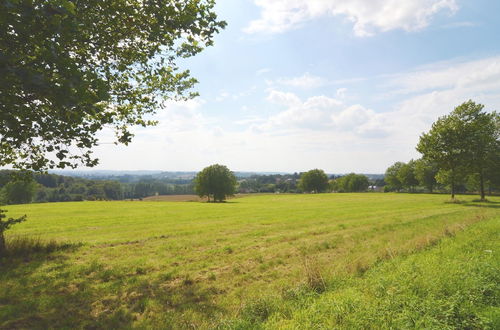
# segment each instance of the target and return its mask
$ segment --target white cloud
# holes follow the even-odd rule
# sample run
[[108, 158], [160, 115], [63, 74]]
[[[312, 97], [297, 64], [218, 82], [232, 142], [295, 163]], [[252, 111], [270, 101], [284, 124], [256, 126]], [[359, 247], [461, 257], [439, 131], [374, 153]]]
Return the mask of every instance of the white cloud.
[[271, 116], [264, 122], [253, 126], [257, 131], [264, 132], [276, 132], [280, 131], [285, 133], [291, 130], [335, 130], [362, 136], [367, 135], [374, 137], [387, 135], [388, 133], [382, 125], [383, 120], [381, 115], [360, 105], [347, 106], [340, 101], [336, 99], [325, 96], [314, 96], [302, 101], [297, 95], [274, 90], [271, 90], [267, 99], [271, 102], [286, 106], [287, 109]]
[[260, 69], [256, 71], [256, 75], [258, 76], [268, 73], [272, 71], [270, 68], [264, 68]]
[[304, 89], [312, 89], [323, 86], [329, 82], [324, 78], [312, 75], [307, 72], [301, 76], [297, 77], [287, 78], [278, 78], [277, 80], [268, 82], [271, 85], [275, 84], [294, 87]]
[[337, 89], [336, 93], [337, 97], [342, 99], [345, 98], [347, 90], [347, 88], [341, 88]]
[[240, 92], [235, 93], [231, 93], [226, 90], [222, 90], [218, 92], [220, 93], [215, 97], [215, 101], [220, 102], [228, 100], [228, 99], [237, 100], [243, 97], [247, 97], [253, 93], [257, 90], [257, 86], [253, 86], [248, 89]]
[[251, 22], [245, 29], [245, 33], [280, 33], [300, 27], [307, 21], [324, 16], [341, 16], [353, 23], [353, 31], [356, 36], [369, 36], [379, 32], [383, 32], [396, 29], [402, 29], [406, 31], [415, 31], [427, 27], [433, 16], [442, 11], [453, 13], [459, 9], [456, 0], [408, 0], [404, 1], [396, 0], [269, 0], [254, 0], [255, 5], [261, 8], [261, 17]]
[[500, 56], [477, 60], [467, 61], [453, 61], [440, 63], [418, 68], [412, 72], [394, 75], [388, 85], [399, 93], [411, 93], [427, 91], [435, 91], [447, 89], [464, 89], [472, 91], [481, 91], [498, 90], [500, 79]]
[[231, 96], [227, 91], [224, 90], [223, 89], [215, 99], [217, 102], [221, 102], [225, 100]]
[[491, 57], [479, 60], [442, 62], [417, 69], [409, 73], [404, 73], [391, 77], [389, 82], [383, 88], [395, 90], [392, 95], [402, 99], [395, 105], [391, 116], [387, 116], [388, 125], [394, 128], [394, 133], [400, 141], [412, 146], [416, 144], [421, 133], [429, 130], [433, 122], [440, 116], [448, 114], [457, 106], [469, 99], [485, 105], [485, 111], [500, 109], [500, 57]]
[[414, 148], [422, 132], [429, 130], [435, 120], [469, 98], [486, 105], [487, 110], [500, 109], [500, 56], [478, 60], [442, 62], [414, 69], [410, 72], [376, 78], [384, 80], [383, 90], [391, 89], [395, 91], [386, 101], [388, 108], [369, 106], [366, 100], [349, 101], [324, 95], [318, 95], [306, 98], [293, 93], [273, 89], [267, 90], [266, 112], [258, 110], [262, 105], [248, 104], [251, 109], [232, 120], [213, 116], [206, 109], [212, 104], [200, 98], [184, 102], [171, 102], [155, 117], [160, 121], [159, 126], [135, 130], [136, 136], [129, 147], [106, 145], [99, 147], [96, 153], [102, 160], [102, 168], [131, 169], [196, 170], [213, 163], [222, 163], [235, 170], [301, 171], [317, 167], [333, 173], [351, 172], [382, 172], [391, 164], [398, 160], [405, 161], [419, 156]]
[[296, 95], [292, 93], [273, 90], [272, 89], [267, 97], [267, 100], [273, 103], [280, 105], [288, 106], [291, 107], [296, 106], [301, 104], [301, 102], [300, 98]]

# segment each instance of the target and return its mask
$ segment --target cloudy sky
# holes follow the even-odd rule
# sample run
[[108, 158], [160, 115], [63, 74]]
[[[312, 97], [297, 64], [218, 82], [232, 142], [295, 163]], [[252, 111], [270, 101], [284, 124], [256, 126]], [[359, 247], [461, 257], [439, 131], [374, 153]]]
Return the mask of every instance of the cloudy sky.
[[171, 103], [155, 117], [160, 121], [158, 126], [135, 130], [135, 141], [127, 147], [104, 144], [95, 150], [101, 161], [97, 169], [138, 170], [197, 170], [214, 163], [221, 163], [236, 171], [278, 171], [291, 172], [319, 168], [329, 173], [359, 172], [366, 173], [383, 173], [391, 163], [420, 157], [414, 149], [421, 133], [427, 131], [435, 120], [469, 98], [484, 104], [488, 110], [500, 110], [500, 23], [497, 16], [500, 11], [500, 1], [479, 0], [218, 0], [217, 11], [220, 17], [228, 22], [228, 27], [217, 36], [215, 45], [183, 63], [200, 82], [196, 88], [201, 97], [182, 103]]

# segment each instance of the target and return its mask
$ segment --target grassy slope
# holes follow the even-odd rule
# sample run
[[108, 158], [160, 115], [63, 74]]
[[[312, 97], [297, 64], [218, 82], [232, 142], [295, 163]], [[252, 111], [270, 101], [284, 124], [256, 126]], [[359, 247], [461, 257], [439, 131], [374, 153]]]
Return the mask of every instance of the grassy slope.
[[258, 307], [263, 294], [275, 296], [299, 287], [319, 271], [330, 289], [333, 279], [347, 278], [352, 274], [360, 274], [382, 260], [414, 252], [481, 220], [499, 218], [496, 202], [480, 208], [476, 203], [444, 204], [445, 197], [436, 195], [372, 194], [325, 194], [321, 195], [299, 195], [259, 196], [237, 199], [225, 204], [137, 202], [98, 202], [47, 204], [8, 207], [12, 215], [28, 213], [29, 221], [14, 228], [10, 235], [38, 235], [46, 239], [85, 244], [66, 247], [49, 254], [39, 253], [3, 263], [0, 278], [0, 327], [23, 326], [115, 326], [212, 326], [218, 324], [220, 318], [246, 317], [253, 322], [269, 317], [264, 307], [264, 318]]
[[347, 279], [315, 299], [311, 300], [305, 295], [289, 299], [287, 309], [283, 304], [279, 307], [269, 304], [268, 308], [276, 309], [264, 327], [269, 328], [293, 329], [372, 328], [378, 329], [383, 328], [403, 329], [408, 328], [431, 329], [500, 329], [500, 323], [500, 230], [500, 217], [477, 224], [454, 237], [444, 239], [435, 247], [408, 257], [399, 257], [381, 264], [371, 269], [361, 278], [357, 277]]

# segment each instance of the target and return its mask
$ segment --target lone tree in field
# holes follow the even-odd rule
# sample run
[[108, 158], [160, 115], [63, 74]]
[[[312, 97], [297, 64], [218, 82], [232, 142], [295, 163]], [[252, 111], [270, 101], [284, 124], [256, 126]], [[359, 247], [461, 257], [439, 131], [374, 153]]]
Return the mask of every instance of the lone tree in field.
[[197, 174], [194, 187], [197, 194], [201, 197], [207, 197], [209, 202], [210, 202], [211, 197], [214, 202], [221, 202], [225, 200], [227, 196], [231, 196], [235, 194], [237, 181], [233, 173], [224, 165], [215, 164], [207, 167]]
[[470, 100], [455, 108], [449, 115], [441, 117], [433, 124], [429, 132], [422, 135], [416, 149], [422, 154], [424, 159], [435, 163], [439, 168], [438, 178], [446, 178], [451, 186], [451, 198], [455, 197], [456, 184], [459, 179], [472, 174], [479, 176], [481, 200], [485, 198], [484, 187], [484, 176], [492, 166], [498, 167], [498, 164], [494, 165], [491, 159], [498, 152], [500, 145], [499, 141], [500, 135], [499, 114], [495, 112], [486, 113], [481, 110], [485, 107]]
[[299, 187], [302, 191], [307, 192], [314, 192], [318, 193], [326, 191], [328, 187], [328, 177], [323, 170], [318, 169], [314, 169], [307, 172], [302, 173], [299, 183]]
[[95, 166], [99, 161], [92, 155], [92, 149], [99, 144], [96, 133], [106, 127], [114, 131], [117, 143], [129, 144], [132, 137], [130, 125], [150, 126], [156, 124], [148, 118], [168, 100], [185, 100], [198, 95], [190, 91], [196, 81], [187, 70], [181, 70], [176, 62], [178, 58], [186, 58], [194, 55], [213, 44], [213, 38], [227, 23], [218, 20], [213, 10], [215, 0], [150, 1], [134, 0], [58, 0], [36, 1], [0, 1], [0, 166], [10, 165], [18, 169], [44, 170], [57, 167]]

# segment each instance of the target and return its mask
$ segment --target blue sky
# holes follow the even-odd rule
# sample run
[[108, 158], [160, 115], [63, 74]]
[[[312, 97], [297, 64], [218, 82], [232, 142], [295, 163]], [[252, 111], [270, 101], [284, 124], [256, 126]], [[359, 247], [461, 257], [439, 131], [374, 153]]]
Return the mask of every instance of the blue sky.
[[[221, 163], [236, 171], [280, 171], [291, 172], [319, 168], [331, 173], [361, 172], [366, 173], [383, 173], [387, 167], [396, 161], [407, 161], [420, 155], [414, 150], [420, 134], [430, 129], [432, 122], [466, 100], [471, 99], [484, 104], [488, 110], [500, 110], [500, 22], [496, 16], [500, 11], [500, 1], [421, 0], [219, 0], [216, 10], [220, 17], [228, 22], [228, 27], [217, 36], [214, 45], [195, 57], [181, 62], [200, 81], [196, 88], [201, 97], [185, 102], [169, 102], [156, 116], [160, 123], [155, 127], [135, 129], [135, 141], [127, 147], [104, 144], [95, 150], [101, 161], [97, 169], [199, 170], [212, 163]], [[110, 139], [109, 133], [103, 132], [102, 141]]]

